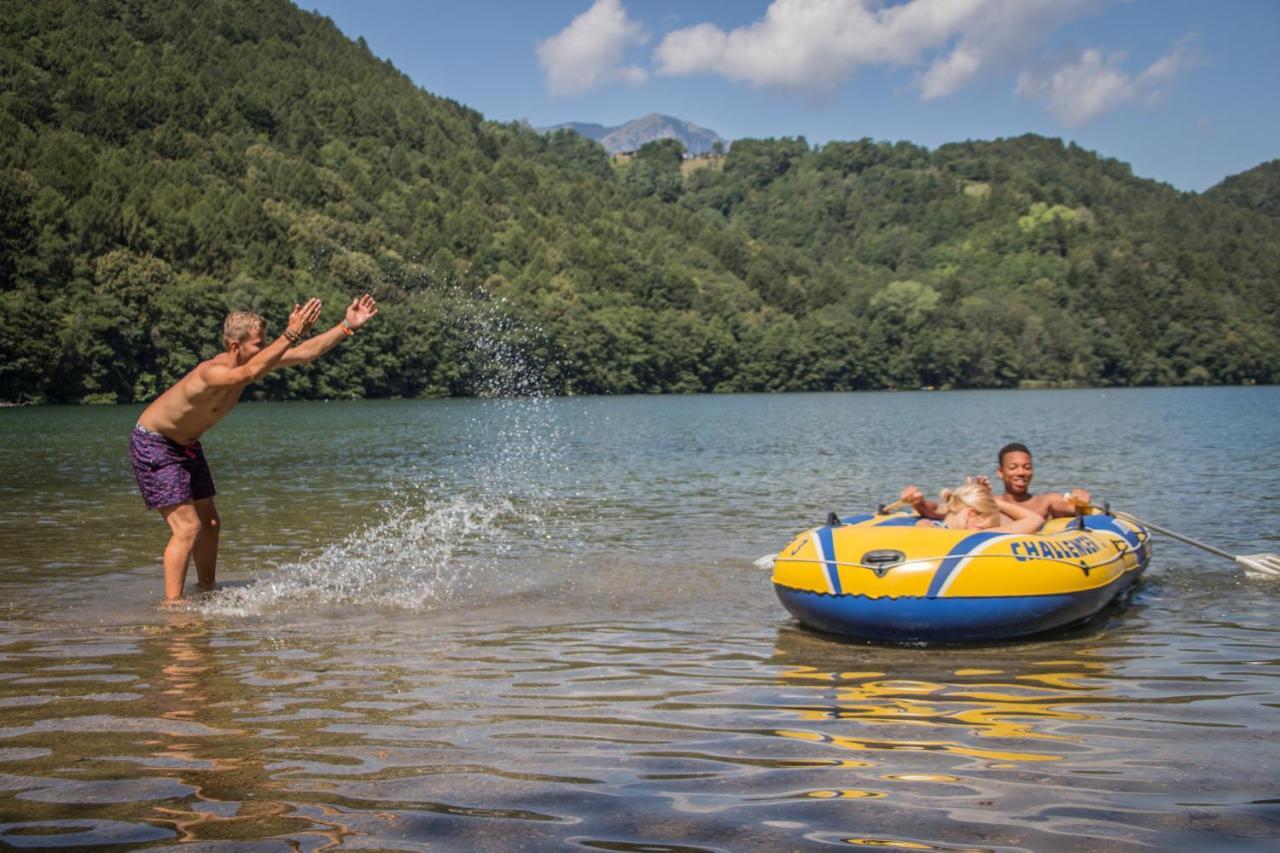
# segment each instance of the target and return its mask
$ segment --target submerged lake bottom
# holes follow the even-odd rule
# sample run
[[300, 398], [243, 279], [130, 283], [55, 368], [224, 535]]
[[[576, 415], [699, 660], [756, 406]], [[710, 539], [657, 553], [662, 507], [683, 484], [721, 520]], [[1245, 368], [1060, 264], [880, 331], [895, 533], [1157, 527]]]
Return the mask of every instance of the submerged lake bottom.
[[[421, 849], [782, 850], [833, 847], [958, 850], [1273, 849], [1280, 836], [1280, 794], [1274, 755], [1280, 719], [1280, 583], [1245, 577], [1228, 562], [1158, 538], [1148, 574], [1132, 594], [1081, 626], [1020, 642], [934, 647], [862, 644], [808, 631], [789, 618], [754, 559], [835, 511], [870, 509], [911, 481], [932, 492], [993, 468], [995, 448], [1012, 439], [1031, 445], [1044, 490], [1081, 485], [1120, 507], [1241, 554], [1275, 550], [1280, 473], [1256, 462], [1280, 451], [1278, 391], [1259, 388], [244, 405], [206, 439], [224, 522], [219, 592], [177, 609], [158, 609], [163, 523], [141, 507], [124, 453], [136, 409], [39, 409], [0, 413], [0, 844], [12, 847], [225, 850]], [[1017, 432], [993, 424], [996, 412], [1019, 412]]]

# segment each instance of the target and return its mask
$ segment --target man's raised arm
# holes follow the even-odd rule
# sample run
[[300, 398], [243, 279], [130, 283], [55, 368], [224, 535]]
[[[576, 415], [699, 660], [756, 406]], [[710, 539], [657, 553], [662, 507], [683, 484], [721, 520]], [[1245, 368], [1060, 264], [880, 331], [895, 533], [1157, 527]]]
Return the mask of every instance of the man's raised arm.
[[228, 387], [248, 384], [257, 380], [278, 365], [290, 346], [296, 344], [311, 327], [319, 315], [322, 306], [320, 300], [312, 298], [303, 306], [296, 305], [290, 314], [285, 333], [242, 364], [233, 367], [220, 364], [212, 364], [205, 370], [203, 378], [208, 385], [214, 387]]
[[1072, 517], [1077, 515], [1082, 507], [1087, 507], [1091, 502], [1091, 496], [1089, 492], [1080, 488], [1075, 488], [1060, 494], [1049, 494], [1046, 507], [1048, 511], [1047, 517]]
[[329, 351], [339, 342], [352, 335], [377, 313], [376, 301], [367, 293], [353, 301], [347, 309], [343, 320], [332, 328], [309, 339], [303, 343], [287, 351], [280, 359], [277, 366], [289, 366], [307, 363]]

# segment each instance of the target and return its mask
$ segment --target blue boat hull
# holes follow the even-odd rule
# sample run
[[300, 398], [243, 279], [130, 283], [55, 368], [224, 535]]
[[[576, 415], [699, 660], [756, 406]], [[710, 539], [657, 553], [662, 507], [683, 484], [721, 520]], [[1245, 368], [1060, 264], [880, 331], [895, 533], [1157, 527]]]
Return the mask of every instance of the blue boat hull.
[[1135, 584], [1141, 571], [1126, 572], [1110, 584], [1094, 589], [1050, 595], [971, 597], [960, 598], [930, 597], [871, 598], [861, 595], [836, 595], [798, 590], [775, 584], [775, 590], [783, 606], [799, 621], [819, 631], [866, 640], [890, 642], [962, 643], [1009, 639], [1043, 633], [1090, 618]]

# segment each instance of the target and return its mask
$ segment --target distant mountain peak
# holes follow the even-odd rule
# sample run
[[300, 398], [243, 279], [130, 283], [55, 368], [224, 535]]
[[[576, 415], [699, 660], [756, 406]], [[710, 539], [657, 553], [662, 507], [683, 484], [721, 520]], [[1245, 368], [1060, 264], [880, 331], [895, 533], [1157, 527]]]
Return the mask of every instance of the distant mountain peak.
[[651, 113], [621, 125], [610, 127], [594, 123], [570, 122], [538, 129], [542, 133], [566, 128], [601, 143], [610, 154], [637, 150], [646, 143], [665, 138], [674, 138], [683, 143], [690, 154], [698, 155], [711, 152], [717, 142], [727, 149], [730, 143], [714, 131], [675, 117], [656, 113]]

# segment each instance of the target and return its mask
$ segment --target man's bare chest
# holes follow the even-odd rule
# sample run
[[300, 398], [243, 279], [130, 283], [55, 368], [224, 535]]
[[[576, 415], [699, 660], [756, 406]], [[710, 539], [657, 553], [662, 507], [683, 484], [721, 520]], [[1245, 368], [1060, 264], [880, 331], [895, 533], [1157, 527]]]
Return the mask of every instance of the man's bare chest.
[[209, 412], [211, 416], [220, 417], [225, 414], [238, 402], [243, 390], [243, 386], [233, 388], [219, 389], [210, 398]]

